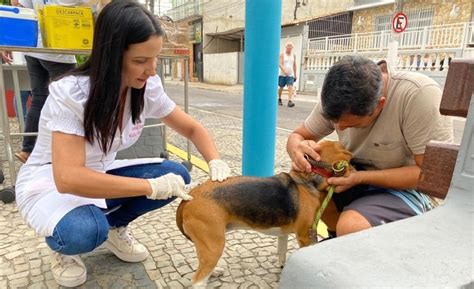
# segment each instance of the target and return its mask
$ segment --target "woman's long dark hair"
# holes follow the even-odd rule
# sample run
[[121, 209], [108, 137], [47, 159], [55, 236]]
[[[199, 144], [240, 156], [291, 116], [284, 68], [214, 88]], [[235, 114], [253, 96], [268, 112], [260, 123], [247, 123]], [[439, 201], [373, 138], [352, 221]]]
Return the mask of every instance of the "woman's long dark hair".
[[[86, 103], [84, 115], [84, 121], [85, 139], [92, 144], [96, 138], [103, 152], [107, 153], [110, 149], [120, 122], [120, 88], [122, 79], [122, 66], [124, 53], [130, 45], [145, 42], [153, 35], [162, 36], [163, 31], [153, 15], [140, 4], [129, 0], [116, 0], [105, 6], [98, 16], [95, 27], [93, 46], [90, 58], [81, 66], [72, 71], [69, 75], [85, 75], [90, 77], [90, 88], [89, 97]], [[145, 86], [141, 89], [131, 88], [131, 110], [132, 120], [135, 125], [140, 119], [140, 115], [144, 107], [144, 98]]]

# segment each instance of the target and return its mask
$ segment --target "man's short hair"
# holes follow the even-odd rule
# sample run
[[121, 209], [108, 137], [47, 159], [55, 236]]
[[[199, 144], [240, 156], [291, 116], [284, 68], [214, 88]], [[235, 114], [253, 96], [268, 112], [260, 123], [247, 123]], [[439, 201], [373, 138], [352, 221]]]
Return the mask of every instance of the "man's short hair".
[[331, 67], [326, 75], [323, 85], [321, 95], [323, 114], [326, 119], [337, 121], [343, 113], [347, 113], [359, 116], [364, 116], [372, 114], [379, 101], [383, 84], [382, 72], [376, 63], [365, 57], [359, 56], [345, 56]]
[[294, 46], [292, 42], [290, 41], [288, 41], [285, 46], [286, 47], [291, 46], [293, 49]]

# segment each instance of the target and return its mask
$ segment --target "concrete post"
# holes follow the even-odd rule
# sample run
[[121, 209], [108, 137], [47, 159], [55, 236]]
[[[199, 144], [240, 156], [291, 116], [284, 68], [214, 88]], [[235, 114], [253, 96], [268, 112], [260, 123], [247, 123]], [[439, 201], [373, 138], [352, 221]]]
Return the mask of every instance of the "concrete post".
[[[401, 33], [398, 33], [394, 32], [392, 27], [391, 26], [392, 31], [392, 35], [389, 42], [388, 46], [387, 59], [388, 63], [391, 67], [395, 69], [397, 67], [398, 57], [398, 50]], [[394, 16], [398, 13], [403, 11], [403, 0], [396, 0], [394, 4]]]
[[245, 55], [243, 128], [243, 160], [242, 169], [243, 175], [256, 176], [266, 176], [273, 175], [274, 166], [276, 124], [277, 92], [279, 49], [281, 30], [281, 0], [262, 0], [258, 1], [246, 0], [245, 29]]

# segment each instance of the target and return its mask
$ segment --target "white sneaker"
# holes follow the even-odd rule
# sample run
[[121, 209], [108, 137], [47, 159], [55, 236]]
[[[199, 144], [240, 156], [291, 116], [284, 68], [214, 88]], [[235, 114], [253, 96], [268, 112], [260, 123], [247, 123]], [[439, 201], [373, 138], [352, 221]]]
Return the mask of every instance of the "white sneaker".
[[79, 286], [85, 283], [87, 278], [87, 271], [85, 266], [81, 259], [78, 255], [63, 255], [54, 251], [51, 257], [51, 268], [52, 274], [56, 282], [60, 285], [66, 287], [74, 287]]
[[143, 261], [148, 257], [149, 253], [145, 246], [137, 242], [129, 229], [125, 226], [109, 230], [108, 238], [104, 244], [105, 247], [111, 251], [120, 259], [127, 262], [139, 262]]

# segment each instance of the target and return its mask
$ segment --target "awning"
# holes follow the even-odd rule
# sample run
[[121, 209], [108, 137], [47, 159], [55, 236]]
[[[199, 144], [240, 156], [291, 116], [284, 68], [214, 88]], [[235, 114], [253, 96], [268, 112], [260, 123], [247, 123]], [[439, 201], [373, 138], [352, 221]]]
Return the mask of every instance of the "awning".
[[244, 28], [234, 28], [236, 29], [232, 29], [222, 32], [210, 33], [206, 33], [207, 36], [211, 36], [213, 37], [220, 38], [233, 41], [234, 40], [239, 40], [242, 38], [244, 38]]

